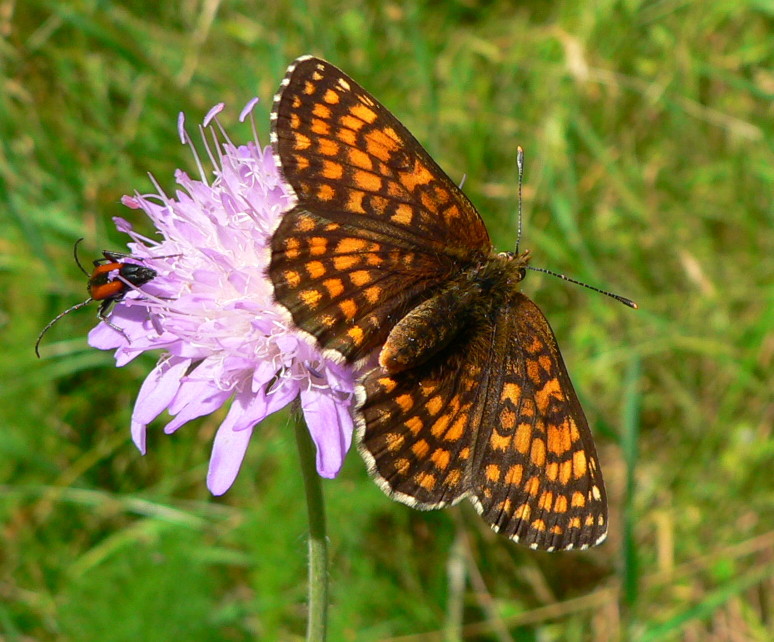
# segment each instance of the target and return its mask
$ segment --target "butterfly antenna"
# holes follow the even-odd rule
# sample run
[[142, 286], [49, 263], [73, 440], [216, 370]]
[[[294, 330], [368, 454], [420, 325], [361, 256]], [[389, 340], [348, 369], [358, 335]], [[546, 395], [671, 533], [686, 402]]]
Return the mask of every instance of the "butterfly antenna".
[[90, 278], [92, 274], [88, 273], [81, 263], [78, 256], [78, 245], [85, 239], [82, 237], [75, 242], [73, 249], [74, 258], [76, 263], [81, 270], [86, 276]]
[[563, 274], [557, 273], [547, 269], [527, 265], [526, 267], [530, 270], [540, 272], [554, 276], [569, 282], [586, 288], [614, 299], [633, 309], [638, 309], [638, 305], [633, 301], [625, 297], [601, 289], [571, 278]]
[[518, 219], [517, 226], [517, 237], [515, 250], [515, 254], [518, 255], [519, 251], [520, 242], [522, 234], [522, 190], [523, 180], [524, 158], [524, 151], [521, 146], [517, 146], [517, 154], [518, 184], [518, 196], [517, 215]]

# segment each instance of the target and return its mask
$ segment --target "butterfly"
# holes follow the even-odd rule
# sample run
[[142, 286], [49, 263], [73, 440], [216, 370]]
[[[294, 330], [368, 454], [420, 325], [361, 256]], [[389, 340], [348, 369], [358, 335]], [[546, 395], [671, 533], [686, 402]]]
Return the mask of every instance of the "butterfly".
[[341, 70], [321, 59], [303, 55], [290, 66], [273, 102], [271, 139], [276, 163], [293, 199], [272, 237], [269, 273], [276, 300], [288, 311], [294, 325], [313, 340], [325, 356], [349, 364], [365, 364], [376, 353], [379, 360], [358, 381], [354, 411], [360, 452], [375, 482], [389, 497], [420, 510], [438, 509], [468, 498], [492, 529], [531, 548], [549, 551], [589, 548], [605, 540], [608, 525], [605, 488], [591, 431], [569, 377], [552, 330], [538, 307], [518, 289], [529, 262], [529, 253], [495, 252], [482, 219], [470, 201], [391, 112]]

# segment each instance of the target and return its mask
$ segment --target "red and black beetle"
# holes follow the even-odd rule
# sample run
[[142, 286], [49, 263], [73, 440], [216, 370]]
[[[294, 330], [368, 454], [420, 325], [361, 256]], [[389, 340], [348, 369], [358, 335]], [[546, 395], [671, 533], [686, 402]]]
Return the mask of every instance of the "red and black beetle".
[[94, 268], [91, 273], [87, 272], [78, 258], [77, 249], [78, 245], [83, 239], [77, 240], [74, 246], [74, 257], [77, 264], [88, 278], [87, 288], [90, 297], [62, 312], [47, 324], [38, 336], [35, 346], [36, 355], [40, 358], [39, 345], [46, 332], [64, 316], [95, 301], [101, 301], [97, 315], [99, 319], [123, 334], [123, 330], [109, 321], [107, 315], [108, 311], [112, 305], [122, 300], [125, 295], [134, 287], [138, 287], [154, 279], [158, 275], [155, 270], [146, 266], [124, 262], [130, 255], [103, 250], [103, 258], [93, 261]]

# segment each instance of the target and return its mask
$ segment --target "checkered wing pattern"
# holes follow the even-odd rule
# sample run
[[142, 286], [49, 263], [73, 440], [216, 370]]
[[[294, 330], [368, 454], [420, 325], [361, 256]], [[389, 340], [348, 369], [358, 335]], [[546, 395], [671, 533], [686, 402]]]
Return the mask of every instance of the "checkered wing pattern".
[[273, 237], [270, 273], [277, 299], [289, 310], [296, 325], [317, 339], [322, 348], [338, 353], [350, 361], [364, 357], [385, 340], [391, 325], [432, 294], [434, 288], [473, 262], [485, 260], [492, 247], [484, 223], [467, 198], [395, 117], [354, 81], [328, 62], [305, 56], [291, 66], [274, 101], [272, 138], [278, 165], [296, 197], [295, 207], [285, 215]]
[[420, 368], [393, 376], [376, 369], [363, 380], [359, 395], [360, 449], [375, 478], [386, 494], [418, 509], [439, 508], [469, 496], [479, 513], [493, 529], [519, 542], [544, 551], [591, 547], [604, 539], [607, 529], [605, 490], [590, 430], [566, 371], [553, 332], [539, 309], [526, 297], [516, 292], [491, 325], [480, 326], [474, 333]]
[[440, 508], [468, 497], [492, 529], [539, 550], [585, 548], [602, 542], [607, 528], [605, 491], [590, 430], [567, 374], [553, 332], [537, 307], [517, 290], [528, 262], [528, 254], [493, 253], [484, 224], [468, 200], [394, 116], [343, 72], [319, 59], [303, 56], [291, 66], [274, 101], [272, 138], [277, 164], [296, 199], [272, 236], [269, 273], [277, 300], [288, 310], [296, 326], [314, 339], [327, 356], [354, 362], [379, 352], [379, 365], [363, 375], [358, 385], [355, 416], [362, 455], [379, 486], [390, 496], [418, 509]]

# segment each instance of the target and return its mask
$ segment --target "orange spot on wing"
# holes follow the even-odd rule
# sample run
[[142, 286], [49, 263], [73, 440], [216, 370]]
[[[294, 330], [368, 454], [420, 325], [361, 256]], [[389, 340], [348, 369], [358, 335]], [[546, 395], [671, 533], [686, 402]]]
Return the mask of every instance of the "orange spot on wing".
[[336, 298], [341, 295], [344, 290], [344, 286], [341, 280], [337, 278], [328, 279], [323, 282], [323, 286], [327, 289], [328, 293], [331, 298]]
[[315, 221], [311, 216], [306, 215], [302, 215], [297, 218], [295, 226], [296, 229], [301, 232], [308, 232], [314, 230], [316, 226]]
[[366, 249], [367, 245], [366, 241], [356, 238], [344, 238], [337, 245], [335, 251], [338, 254], [349, 254], [361, 252]]
[[506, 484], [516, 486], [520, 485], [522, 480], [523, 474], [523, 466], [518, 464], [517, 464], [510, 467], [507, 472], [504, 481]]
[[417, 440], [411, 447], [412, 452], [421, 459], [425, 457], [430, 450], [430, 447], [427, 441], [423, 440]]
[[319, 102], [314, 104], [312, 111], [313, 114], [319, 118], [327, 120], [330, 120], [332, 115], [331, 109], [327, 106]]
[[353, 148], [357, 145], [357, 141], [358, 133], [349, 129], [341, 128], [336, 132], [335, 139], [344, 144]]
[[322, 174], [324, 178], [334, 181], [341, 179], [344, 173], [343, 166], [339, 163], [325, 159], [322, 164]]
[[400, 203], [397, 207], [395, 213], [391, 216], [391, 220], [396, 223], [402, 225], [410, 225], [413, 219], [413, 208], [409, 205], [405, 203]]
[[373, 278], [372, 273], [366, 270], [359, 270], [353, 272], [348, 276], [353, 285], [358, 287], [362, 287], [366, 285], [371, 282]]
[[376, 120], [377, 116], [376, 112], [362, 104], [356, 104], [350, 109], [350, 113], [369, 124], [372, 124]]
[[[361, 120], [350, 114], [341, 117], [339, 123], [344, 127], [355, 132], [361, 131], [359, 130], [364, 127], [366, 123]], [[356, 137], [353, 141], [353, 145], [356, 141]]]
[[[433, 424], [431, 428], [431, 432], [435, 437], [440, 438], [445, 438], [445, 434], [447, 430], [449, 424], [451, 420], [451, 416], [448, 414], [444, 414], [436, 420]], [[427, 410], [427, 403], [426, 408]]]
[[512, 435], [501, 435], [495, 430], [493, 430], [490, 437], [490, 447], [494, 450], [504, 451], [503, 452], [507, 451], [511, 443], [512, 439]]
[[428, 492], [433, 490], [437, 482], [435, 475], [425, 472], [420, 472], [415, 476], [415, 480], [418, 485]]
[[409, 411], [414, 405], [414, 401], [411, 395], [407, 394], [404, 394], [396, 397], [395, 401], [400, 407], [403, 412]]
[[532, 443], [530, 454], [530, 459], [534, 465], [542, 468], [545, 464], [546, 454], [546, 450], [544, 442], [539, 439], [535, 439]]
[[286, 284], [290, 287], [294, 289], [299, 285], [301, 280], [300, 276], [298, 272], [293, 270], [288, 270], [282, 273]]
[[311, 261], [305, 265], [306, 273], [313, 279], [317, 279], [321, 277], [326, 274], [326, 270], [325, 266], [322, 262], [318, 261]]
[[544, 532], [546, 529], [546, 525], [544, 521], [540, 519], [537, 519], [531, 523], [531, 528], [540, 532]]
[[433, 416], [437, 415], [443, 407], [443, 399], [437, 395], [427, 400], [425, 406], [428, 413]]
[[585, 452], [580, 450], [573, 453], [573, 470], [575, 479], [579, 479], [586, 475], [587, 471], [587, 462]]
[[284, 250], [286, 258], [291, 260], [300, 257], [300, 244], [299, 240], [291, 237], [283, 240]]
[[321, 184], [318, 188], [316, 197], [320, 200], [325, 201], [329, 201], [334, 199], [336, 194], [334, 188], [327, 184]]
[[513, 516], [515, 520], [528, 520], [531, 514], [531, 508], [528, 503], [524, 503], [517, 508]]
[[317, 290], [311, 289], [313, 290], [306, 290], [299, 293], [299, 296], [306, 306], [312, 309], [316, 308], [322, 298], [322, 294]]
[[346, 271], [350, 269], [356, 265], [360, 262], [360, 257], [353, 255], [345, 255], [343, 256], [335, 256], [333, 259], [334, 269], [341, 271]]
[[293, 145], [295, 150], [300, 151], [308, 150], [311, 146], [311, 139], [304, 135], [296, 132], [293, 137], [294, 141]]
[[379, 301], [380, 297], [382, 296], [383, 290], [380, 286], [373, 286], [364, 290], [364, 295], [369, 303], [374, 304]]
[[448, 450], [437, 448], [431, 455], [430, 460], [435, 464], [438, 469], [444, 470], [447, 468], [450, 462], [450, 453]]
[[530, 424], [526, 423], [521, 423], [518, 427], [514, 438], [515, 446], [519, 453], [526, 455], [529, 450], [532, 439], [532, 428]]
[[[312, 119], [311, 126], [311, 131], [315, 134], [319, 136], [330, 136], [330, 124], [323, 120], [316, 118]], [[318, 142], [322, 143], [323, 139]]]
[[319, 256], [325, 254], [327, 251], [327, 239], [323, 237], [313, 237], [308, 240], [309, 251], [310, 255], [315, 256]]
[[579, 517], [574, 517], [570, 519], [568, 527], [569, 528], [581, 529], [581, 521]]
[[373, 171], [373, 162], [370, 156], [366, 153], [358, 148], [352, 147], [347, 150], [348, 159], [351, 165], [366, 170]]
[[572, 460], [568, 460], [560, 464], [559, 477], [560, 482], [562, 485], [566, 485], [572, 477]]
[[426, 185], [432, 182], [434, 178], [433, 174], [423, 165], [416, 161], [412, 171], [401, 173], [400, 178], [401, 182], [410, 192], [414, 192], [416, 187]]
[[390, 377], [382, 377], [378, 379], [378, 383], [382, 389], [385, 393], [390, 394], [394, 390], [397, 385], [396, 381]]
[[404, 424], [409, 431], [414, 435], [418, 435], [424, 427], [422, 420], [418, 416], [414, 416], [406, 420]]
[[571, 444], [570, 431], [564, 425], [558, 426], [549, 424], [547, 432], [547, 443], [549, 451], [556, 455], [562, 455], [571, 449]]
[[357, 187], [367, 192], [376, 193], [380, 191], [382, 187], [382, 179], [380, 176], [364, 170], [356, 170], [353, 175], [353, 180]]
[[558, 379], [554, 378], [548, 380], [542, 388], [535, 393], [535, 397], [538, 409], [542, 412], [545, 413], [548, 409], [552, 399], [560, 401], [564, 400], [564, 396], [561, 389]]
[[354, 213], [361, 214], [365, 213], [363, 202], [365, 195], [362, 191], [352, 189], [346, 191], [347, 201], [346, 209]]
[[384, 437], [387, 447], [387, 449], [394, 452], [400, 450], [405, 442], [405, 437], [399, 434], [395, 433], [387, 433]]
[[293, 160], [295, 164], [297, 171], [302, 171], [307, 169], [310, 164], [308, 158], [301, 155], [297, 155], [293, 154]]
[[400, 458], [395, 461], [395, 469], [396, 473], [400, 475], [405, 476], [410, 468], [410, 461], [406, 458]]
[[468, 415], [462, 412], [453, 423], [450, 429], [445, 433], [444, 438], [450, 441], [456, 441], [464, 436], [464, 430], [467, 424]]
[[358, 307], [354, 300], [348, 299], [343, 301], [339, 304], [339, 308], [346, 319], [350, 320], [354, 318], [357, 313]]

